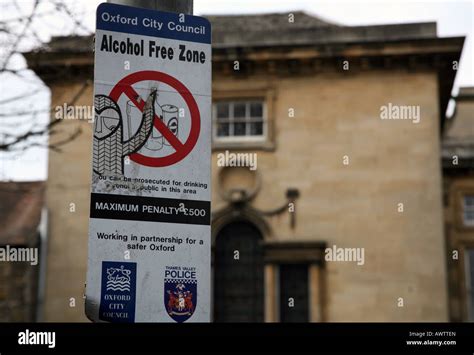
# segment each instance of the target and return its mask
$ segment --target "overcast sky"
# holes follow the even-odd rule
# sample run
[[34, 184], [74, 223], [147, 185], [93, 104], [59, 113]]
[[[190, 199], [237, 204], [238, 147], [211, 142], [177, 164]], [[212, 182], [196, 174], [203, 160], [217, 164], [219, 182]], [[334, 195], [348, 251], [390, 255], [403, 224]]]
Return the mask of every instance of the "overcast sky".
[[[196, 15], [258, 13], [303, 11], [334, 23], [345, 25], [363, 25], [426, 22], [436, 22], [439, 36], [445, 37], [452, 36], [467, 36], [461, 60], [460, 69], [456, 78], [454, 95], [460, 86], [474, 86], [474, 74], [473, 69], [474, 53], [472, 37], [474, 33], [474, 0], [426, 1], [388, 0], [361, 1], [355, 0], [346, 1], [338, 0], [323, 1], [319, 0], [294, 0], [288, 1], [262, 0], [194, 0], [194, 11]], [[42, 148], [33, 148], [25, 153], [12, 155], [7, 155], [0, 153], [0, 180], [32, 180], [45, 179], [47, 175], [47, 150]], [[95, 9], [99, 3], [104, 2], [97, 0], [65, 2], [76, 12], [80, 14], [85, 27], [78, 33], [85, 33], [87, 28], [93, 30], [95, 23]], [[61, 23], [60, 19], [44, 16], [43, 21], [36, 29], [41, 38], [47, 40], [52, 35], [72, 34], [72, 27], [67, 22]], [[14, 77], [0, 79], [0, 102], [23, 91], [25, 84], [16, 82]], [[46, 88], [35, 96], [35, 104], [37, 108], [47, 108], [49, 101], [49, 93]], [[33, 1], [21, 0], [20, 4], [26, 8], [31, 5]], [[23, 62], [21, 58], [16, 58], [16, 63], [21, 66]], [[48, 118], [45, 114], [41, 119], [46, 122]], [[0, 17], [8, 16], [5, 11]], [[9, 87], [6, 91], [6, 81]]]

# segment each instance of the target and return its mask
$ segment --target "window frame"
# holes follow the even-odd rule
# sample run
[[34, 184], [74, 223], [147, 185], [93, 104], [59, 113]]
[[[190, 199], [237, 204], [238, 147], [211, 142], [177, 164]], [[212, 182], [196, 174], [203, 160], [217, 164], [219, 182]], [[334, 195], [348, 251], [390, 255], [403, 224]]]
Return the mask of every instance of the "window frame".
[[[464, 226], [469, 227], [474, 227], [474, 217], [472, 220], [466, 219], [466, 212], [469, 212], [474, 214], [474, 194], [464, 194], [462, 197], [462, 222]], [[466, 199], [471, 197], [473, 201], [473, 205], [468, 207], [466, 204]]]
[[[470, 233], [474, 232], [474, 225], [466, 224], [464, 217], [464, 197], [468, 195], [474, 196], [474, 185], [468, 180], [464, 180], [458, 182], [450, 188], [452, 192], [450, 198], [453, 204], [453, 217], [454, 227], [457, 233], [465, 234], [466, 233], [470, 234]], [[463, 239], [467, 238], [470, 239], [466, 234]]]
[[275, 121], [277, 94], [274, 83], [270, 82], [256, 82], [249, 80], [216, 80], [213, 84], [212, 103], [219, 101], [234, 100], [263, 100], [265, 109], [266, 129], [266, 135], [265, 139], [254, 139], [250, 138], [237, 141], [231, 139], [226, 140], [214, 139], [214, 131], [211, 132], [212, 144], [212, 151], [216, 152], [235, 149], [242, 150], [256, 150], [272, 152], [276, 150], [275, 125]]
[[[257, 97], [253, 98], [247, 97], [249, 98], [230, 99], [224, 98], [213, 101], [212, 106], [212, 138], [214, 143], [223, 143], [221, 144], [230, 143], [263, 143], [268, 141], [268, 113], [266, 101], [264, 97]], [[217, 106], [220, 103], [227, 103], [229, 106], [229, 115], [227, 123], [229, 124], [229, 136], [217, 136], [218, 127]], [[235, 135], [230, 135], [232, 127], [233, 132], [235, 122], [235, 118], [233, 114], [233, 108], [236, 103], [245, 103], [246, 109], [246, 113], [244, 118], [237, 118], [238, 122], [244, 122], [246, 126], [246, 134], [237, 136]], [[252, 121], [252, 117], [250, 115], [250, 103], [259, 102], [262, 106], [262, 114], [261, 121], [259, 120]], [[252, 122], [262, 122], [262, 135], [247, 135], [247, 125]]]

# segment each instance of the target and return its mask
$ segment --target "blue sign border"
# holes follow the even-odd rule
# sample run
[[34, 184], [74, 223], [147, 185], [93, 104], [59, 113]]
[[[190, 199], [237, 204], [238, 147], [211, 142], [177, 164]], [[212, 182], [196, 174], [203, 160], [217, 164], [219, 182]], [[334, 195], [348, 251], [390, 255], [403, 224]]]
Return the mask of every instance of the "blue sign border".
[[[194, 42], [211, 44], [211, 24], [206, 18], [197, 16], [185, 15], [185, 22], [180, 22], [180, 14], [146, 9], [108, 3], [102, 3], [97, 7], [96, 18], [96, 29], [102, 30], [118, 32], [155, 37]], [[183, 26], [198, 27], [203, 26], [204, 32], [203, 34], [198, 33], [184, 32], [168, 29], [168, 23], [173, 22], [177, 25]], [[129, 21], [119, 22], [106, 21], [104, 13], [108, 13], [110, 17], [121, 18], [137, 19], [136, 26]], [[149, 19], [164, 23], [161, 29], [156, 28], [145, 27], [143, 23], [143, 19]]]

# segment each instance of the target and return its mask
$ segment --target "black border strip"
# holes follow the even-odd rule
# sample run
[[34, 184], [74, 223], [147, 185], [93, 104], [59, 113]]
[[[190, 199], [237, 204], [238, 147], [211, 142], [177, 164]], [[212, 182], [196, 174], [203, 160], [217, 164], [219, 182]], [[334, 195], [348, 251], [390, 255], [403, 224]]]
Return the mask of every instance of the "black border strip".
[[[23, 323], [1, 323], [0, 328], [0, 351], [2, 355], [14, 352], [37, 352], [46, 353], [69, 352], [87, 353], [91, 352], [112, 353], [126, 352], [132, 354], [151, 351], [156, 354], [183, 352], [191, 354], [197, 351], [216, 352], [221, 354], [230, 352], [289, 353], [309, 352], [313, 354], [330, 353], [378, 353], [469, 354], [474, 353], [474, 323], [369, 323], [255, 324], [183, 323], [129, 324], [45, 323], [39, 324]], [[50, 349], [45, 345], [18, 345], [19, 333], [26, 330], [39, 332], [55, 331], [55, 349]], [[430, 336], [431, 340], [455, 340], [457, 345], [407, 345], [407, 341], [417, 339], [410, 332], [429, 332], [454, 332], [456, 335]], [[425, 336], [422, 341], [429, 339]]]
[[[91, 195], [90, 217], [98, 219], [130, 220], [139, 221], [186, 224], [205, 225], [210, 225], [210, 213], [211, 205], [210, 201], [204, 201], [162, 198], [137, 196], [93, 193]], [[156, 207], [160, 212], [154, 212]]]

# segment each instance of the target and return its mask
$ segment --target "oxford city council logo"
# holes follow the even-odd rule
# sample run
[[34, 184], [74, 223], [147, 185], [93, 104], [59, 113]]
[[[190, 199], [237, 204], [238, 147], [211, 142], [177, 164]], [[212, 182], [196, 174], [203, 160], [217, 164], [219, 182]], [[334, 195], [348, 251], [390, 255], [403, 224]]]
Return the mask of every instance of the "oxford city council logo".
[[174, 321], [181, 323], [189, 319], [194, 313], [197, 302], [197, 286], [196, 271], [194, 267], [167, 266], [165, 270], [164, 287], [164, 297], [165, 307], [168, 314]]

